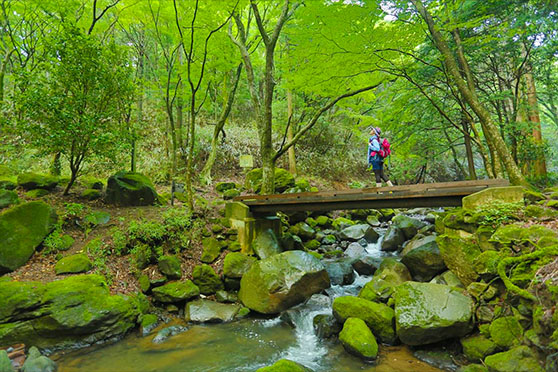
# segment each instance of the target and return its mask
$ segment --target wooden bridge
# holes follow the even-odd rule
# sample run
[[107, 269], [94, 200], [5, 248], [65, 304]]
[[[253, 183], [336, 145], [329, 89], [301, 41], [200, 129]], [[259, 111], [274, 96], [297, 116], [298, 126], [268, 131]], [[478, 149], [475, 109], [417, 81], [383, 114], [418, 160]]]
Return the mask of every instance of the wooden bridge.
[[233, 200], [245, 204], [253, 214], [268, 215], [277, 212], [346, 210], [355, 209], [400, 208], [431, 207], [444, 207], [461, 206], [463, 197], [491, 187], [509, 186], [508, 180], [498, 179], [491, 180], [469, 181], [408, 185], [377, 188], [356, 189], [340, 191], [309, 192], [288, 194], [256, 195], [239, 196]]

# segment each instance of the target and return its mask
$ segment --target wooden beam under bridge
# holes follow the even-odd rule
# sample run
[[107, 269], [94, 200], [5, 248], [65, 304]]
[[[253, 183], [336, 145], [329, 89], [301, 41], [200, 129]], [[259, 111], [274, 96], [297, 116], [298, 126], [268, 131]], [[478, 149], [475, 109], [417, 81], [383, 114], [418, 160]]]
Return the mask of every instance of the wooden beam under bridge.
[[309, 192], [301, 193], [262, 195], [250, 195], [235, 197], [234, 201], [241, 202], [247, 206], [252, 214], [271, 214], [277, 212], [347, 210], [356, 209], [405, 208], [428, 207], [451, 207], [462, 206], [462, 198], [487, 188], [509, 186], [509, 181], [501, 179], [486, 180], [467, 181], [410, 185], [376, 188], [357, 189], [338, 191]]

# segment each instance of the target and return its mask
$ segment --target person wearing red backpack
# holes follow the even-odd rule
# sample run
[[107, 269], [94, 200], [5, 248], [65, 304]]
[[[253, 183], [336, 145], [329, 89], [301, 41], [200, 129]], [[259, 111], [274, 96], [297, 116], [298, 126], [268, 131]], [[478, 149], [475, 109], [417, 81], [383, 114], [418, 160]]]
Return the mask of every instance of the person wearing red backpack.
[[380, 139], [381, 131], [380, 127], [372, 127], [369, 134], [370, 134], [368, 149], [368, 163], [370, 164], [375, 175], [376, 185], [378, 188], [382, 186], [382, 180], [387, 183], [388, 186], [393, 186], [392, 182], [389, 179], [384, 172], [384, 161], [391, 153], [390, 142], [385, 137], [382, 141], [381, 137]]

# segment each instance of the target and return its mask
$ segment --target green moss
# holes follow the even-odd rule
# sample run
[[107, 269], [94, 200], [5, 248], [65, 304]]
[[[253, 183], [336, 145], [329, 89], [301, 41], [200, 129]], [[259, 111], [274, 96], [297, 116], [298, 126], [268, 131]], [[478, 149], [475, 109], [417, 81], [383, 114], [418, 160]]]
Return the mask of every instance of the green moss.
[[226, 255], [224, 260], [223, 267], [223, 273], [226, 277], [233, 278], [241, 278], [249, 269], [253, 263], [258, 260], [254, 257], [248, 256], [242, 253], [236, 252], [231, 252]]
[[387, 301], [391, 296], [394, 290], [394, 288], [403, 283], [411, 280], [411, 274], [405, 265], [393, 258], [385, 258], [382, 262], [373, 277], [361, 290], [358, 297], [371, 301]]
[[442, 258], [448, 268], [457, 275], [461, 282], [466, 286], [472, 282], [477, 280], [478, 275], [474, 268], [473, 264], [475, 260], [481, 253], [480, 247], [478, 245], [473, 239], [466, 239], [461, 237], [450, 235], [442, 235], [437, 237], [436, 241], [438, 245]]
[[200, 293], [206, 295], [210, 295], [215, 293], [220, 290], [224, 289], [223, 283], [215, 272], [212, 267], [206, 264], [202, 264], [195, 267], [192, 274], [193, 278], [193, 282], [199, 287]]
[[89, 257], [85, 254], [81, 253], [65, 257], [56, 263], [55, 267], [55, 271], [57, 275], [73, 273], [81, 273], [86, 272], [92, 269], [93, 265]]
[[334, 229], [341, 230], [344, 228], [351, 226], [356, 224], [357, 223], [349, 219], [343, 217], [339, 217], [335, 219], [334, 219], [332, 223], [332, 226]]
[[190, 280], [187, 280], [183, 282], [175, 282], [169, 283], [159, 287], [153, 289], [152, 292], [153, 298], [158, 301], [164, 303], [175, 303], [185, 301], [193, 298], [198, 296], [200, 292], [199, 288]]
[[94, 200], [99, 199], [102, 195], [101, 191], [96, 189], [86, 189], [81, 193], [80, 197], [87, 200]]
[[216, 260], [219, 256], [222, 249], [221, 243], [214, 238], [207, 238], [202, 241], [203, 246], [203, 250], [202, 255], [200, 260], [205, 263], [211, 263]]
[[319, 226], [323, 228], [330, 227], [332, 223], [332, 219], [327, 216], [322, 216], [324, 215], [320, 216], [319, 216], [315, 219], [317, 226]]
[[490, 371], [501, 372], [544, 372], [544, 371], [539, 364], [534, 353], [526, 346], [520, 346], [505, 352], [499, 353], [486, 357], [485, 362]]
[[0, 187], [0, 209], [2, 209], [14, 204], [18, 203], [19, 199], [17, 193], [13, 191], [1, 189]]
[[299, 364], [295, 362], [285, 359], [277, 361], [274, 365], [260, 368], [255, 372], [310, 372], [310, 370]]
[[158, 268], [160, 272], [168, 278], [172, 280], [179, 280], [182, 276], [181, 262], [178, 258], [174, 256], [170, 256], [166, 255], [166, 256], [159, 257], [158, 262]]
[[523, 336], [523, 329], [518, 320], [512, 316], [502, 317], [494, 320], [490, 326], [490, 332], [491, 338], [497, 346], [503, 349], [508, 349], [521, 343]]
[[107, 182], [106, 201], [109, 203], [126, 206], [135, 206], [152, 205], [158, 203], [158, 196], [152, 183], [149, 178], [139, 173], [121, 171], [110, 177]]
[[488, 369], [484, 366], [480, 364], [469, 364], [471, 365], [464, 366], [459, 369], [458, 368], [458, 372], [488, 372]]
[[312, 239], [304, 244], [304, 247], [308, 250], [309, 250], [313, 251], [318, 249], [321, 245], [321, 244], [318, 240], [314, 239]]
[[498, 275], [497, 270], [499, 262], [505, 257], [501, 252], [491, 251], [486, 251], [481, 253], [478, 257], [474, 259], [473, 263], [473, 267], [476, 272], [484, 277], [486, 276], [490, 277], [494, 277]]
[[497, 346], [494, 342], [482, 335], [473, 335], [461, 339], [461, 344], [463, 348], [463, 353], [469, 360], [474, 361], [482, 361], [487, 356], [493, 354], [497, 350]]
[[17, 181], [18, 185], [26, 190], [40, 189], [53, 190], [57, 186], [58, 182], [57, 178], [49, 175], [44, 175], [32, 173], [24, 173], [17, 176]]
[[34, 189], [29, 191], [28, 190], [25, 194], [25, 197], [31, 199], [40, 198], [49, 194], [49, 191], [45, 189]]
[[534, 218], [544, 220], [554, 219], [558, 217], [558, 211], [538, 205], [530, 205], [526, 207], [524, 212], [526, 217]]
[[14, 190], [17, 186], [17, 177], [10, 177], [0, 176], [0, 189], [10, 190]]
[[351, 317], [346, 320], [342, 330], [339, 335], [339, 339], [346, 350], [350, 353], [366, 360], [372, 360], [376, 358], [378, 353], [378, 345], [374, 336], [363, 320]]

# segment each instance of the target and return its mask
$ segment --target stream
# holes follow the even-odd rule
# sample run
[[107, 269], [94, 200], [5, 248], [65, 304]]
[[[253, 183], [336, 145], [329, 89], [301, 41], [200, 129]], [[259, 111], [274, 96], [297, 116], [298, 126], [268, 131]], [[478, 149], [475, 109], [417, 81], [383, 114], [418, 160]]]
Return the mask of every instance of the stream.
[[[171, 337], [160, 345], [152, 342], [155, 332], [145, 337], [131, 335], [119, 342], [113, 344], [83, 349], [55, 356], [60, 372], [97, 372], [128, 371], [155, 372], [252, 372], [261, 367], [269, 365], [280, 359], [290, 359], [310, 368], [315, 372], [333, 371], [338, 372], [364, 371], [371, 372], [428, 372], [441, 371], [416, 359], [406, 346], [385, 347], [381, 345], [379, 357], [374, 364], [367, 363], [347, 353], [336, 339], [323, 340], [316, 336], [313, 326], [313, 317], [319, 314], [331, 314], [331, 302], [338, 296], [358, 294], [360, 288], [372, 277], [357, 275], [353, 284], [343, 286], [333, 286], [326, 291], [327, 295], [321, 294], [314, 295], [306, 303], [286, 311], [289, 322], [285, 321], [285, 316], [268, 319], [249, 318], [230, 323], [220, 324], [190, 325], [187, 331]], [[367, 245], [366, 254], [375, 257], [390, 256], [380, 250], [381, 238], [377, 243]]]

